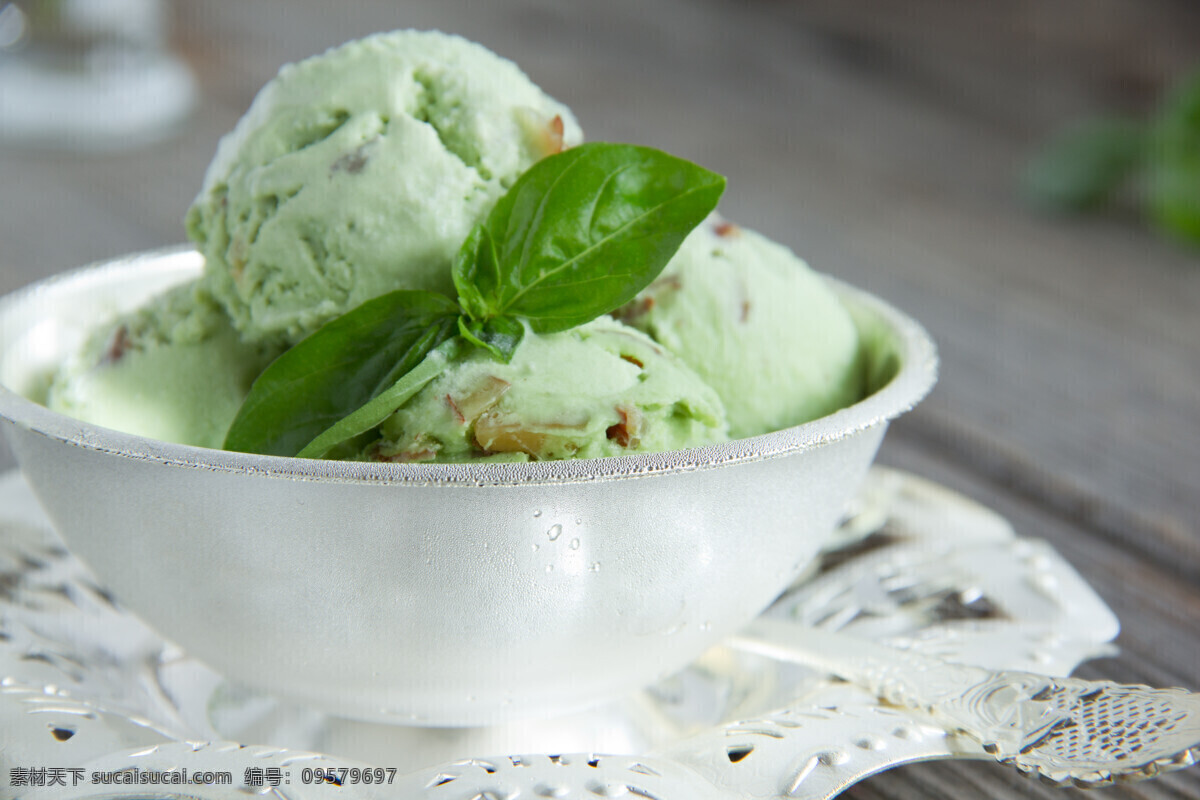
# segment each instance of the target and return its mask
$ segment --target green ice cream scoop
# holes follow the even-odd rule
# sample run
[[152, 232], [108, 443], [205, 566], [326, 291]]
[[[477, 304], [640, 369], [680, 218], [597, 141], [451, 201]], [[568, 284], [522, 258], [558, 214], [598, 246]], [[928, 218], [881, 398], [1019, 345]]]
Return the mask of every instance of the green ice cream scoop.
[[145, 306], [97, 330], [58, 373], [47, 395], [47, 405], [53, 410], [98, 425], [151, 438], [203, 447], [220, 448], [227, 430], [252, 383], [277, 351], [268, 345], [242, 343], [220, 306], [194, 283], [187, 283], [159, 296]]
[[568, 109], [544, 94], [512, 63], [463, 38], [435, 32], [399, 31], [366, 37], [285, 68], [264, 87], [232, 133], [223, 139], [187, 218], [188, 233], [206, 257], [205, 285], [224, 307], [245, 339], [296, 341], [326, 321], [378, 295], [400, 288], [452, 292], [449, 264], [468, 233], [523, 171], [544, 156], [581, 141], [579, 127]]
[[366, 447], [363, 458], [392, 461], [539, 460], [561, 458], [592, 458], [693, 447], [728, 439], [721, 399], [689, 368], [639, 332], [604, 316], [590, 323], [561, 333], [541, 335], [528, 332], [508, 365], [500, 362], [481, 349], [472, 348], [388, 419], [381, 427], [383, 438]]
[[864, 362], [857, 330], [851, 318], [827, 283], [788, 249], [750, 230], [714, 218], [694, 229], [661, 275], [617, 316], [643, 331], [694, 369], [721, 397], [728, 415], [731, 435], [736, 438], [757, 435], [810, 421], [858, 401], [864, 394]]

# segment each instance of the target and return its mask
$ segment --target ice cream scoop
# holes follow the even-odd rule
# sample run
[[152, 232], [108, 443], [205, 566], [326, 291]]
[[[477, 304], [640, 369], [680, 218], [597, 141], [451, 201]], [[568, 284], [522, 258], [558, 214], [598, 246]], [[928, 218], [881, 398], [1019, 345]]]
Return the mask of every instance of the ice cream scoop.
[[827, 282], [787, 248], [749, 230], [714, 217], [690, 233], [658, 280], [618, 313], [620, 318], [643, 331], [694, 369], [718, 394], [725, 405], [733, 438], [752, 436], [810, 421], [856, 402], [865, 392], [864, 356], [855, 322]]
[[197, 446], [219, 448], [229, 426], [256, 376], [278, 352], [273, 346], [242, 341], [217, 303], [192, 280], [156, 297], [139, 309], [122, 315], [93, 331], [82, 348], [65, 361], [47, 392], [47, 405], [56, 411], [90, 423], [151, 438]]
[[261, 91], [244, 117], [221, 142], [187, 218], [188, 233], [206, 257], [205, 285], [229, 312], [237, 329], [247, 340], [280, 339], [293, 343], [331, 318], [385, 292], [400, 288], [451, 291], [450, 262], [469, 232], [520, 174], [541, 157], [582, 140], [572, 112], [543, 93], [512, 63], [463, 38], [434, 32], [399, 31], [367, 37], [282, 69]]
[[510, 363], [501, 363], [481, 349], [473, 349], [415, 396], [382, 425], [383, 438], [367, 448], [367, 459], [396, 461], [459, 461], [483, 457], [501, 460], [592, 458], [695, 447], [727, 439], [723, 405], [714, 391], [689, 368], [642, 333], [604, 316], [586, 325], [556, 334], [527, 334]]

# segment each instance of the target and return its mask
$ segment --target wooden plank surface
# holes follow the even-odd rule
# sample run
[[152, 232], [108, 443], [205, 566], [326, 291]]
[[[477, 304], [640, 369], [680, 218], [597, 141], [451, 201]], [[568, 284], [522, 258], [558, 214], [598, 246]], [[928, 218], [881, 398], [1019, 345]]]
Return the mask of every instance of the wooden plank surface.
[[[376, 0], [334, 5], [316, 0], [198, 0], [177, 6], [177, 43], [200, 75], [205, 103], [177, 138], [139, 151], [102, 157], [0, 149], [0, 293], [77, 264], [182, 240], [181, 219], [216, 143], [279, 65], [371, 31], [399, 27], [436, 27], [465, 34], [516, 60], [542, 87], [574, 108], [589, 138], [644, 142], [687, 156], [729, 175], [725, 214], [790, 245], [818, 268], [875, 291], [921, 319], [939, 342], [943, 364], [940, 385], [918, 410], [894, 426], [880, 457], [956, 487], [1008, 515], [1023, 533], [1047, 537], [1092, 582], [1124, 621], [1123, 656], [1087, 667], [1089, 676], [1200, 687], [1200, 254], [1157, 240], [1127, 216], [1068, 222], [1033, 217], [1016, 201], [1013, 178], [1039, 139], [1073, 115], [1112, 105], [1132, 112], [1147, 109], [1157, 88], [1200, 54], [1200, 22], [1192, 5], [1164, 0], [1010, 4], [916, 2], [886, 13], [838, 2], [683, 0], [585, 2], [429, 0], [399, 4]], [[1065, 796], [985, 765], [925, 765], [878, 777], [851, 793], [865, 798]], [[1091, 793], [1091, 797], [1200, 797], [1200, 769], [1158, 782]]]

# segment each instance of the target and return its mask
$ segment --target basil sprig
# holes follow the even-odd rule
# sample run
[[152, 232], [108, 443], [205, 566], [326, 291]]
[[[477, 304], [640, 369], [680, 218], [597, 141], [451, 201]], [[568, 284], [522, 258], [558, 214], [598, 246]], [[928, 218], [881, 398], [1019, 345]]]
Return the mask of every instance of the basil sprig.
[[491, 211], [486, 222], [471, 233], [453, 267], [453, 278], [466, 314], [475, 321], [517, 317], [527, 320], [536, 333], [558, 332], [583, 324], [628, 302], [660, 272], [686, 236], [715, 206], [724, 188], [724, 179], [691, 163], [648, 148], [626, 145], [592, 144], [574, 148], [533, 165]]
[[465, 241], [451, 268], [459, 302], [431, 292], [397, 291], [374, 299], [331, 321], [278, 358], [258, 377], [226, 436], [225, 449], [267, 454], [321, 458], [337, 445], [373, 429], [443, 371], [465, 346], [478, 346], [506, 363], [519, 345], [527, 326], [538, 333], [558, 332], [585, 323], [626, 303], [660, 273], [686, 235], [714, 210], [725, 185], [724, 177], [650, 147], [592, 142], [543, 159], [524, 173]]

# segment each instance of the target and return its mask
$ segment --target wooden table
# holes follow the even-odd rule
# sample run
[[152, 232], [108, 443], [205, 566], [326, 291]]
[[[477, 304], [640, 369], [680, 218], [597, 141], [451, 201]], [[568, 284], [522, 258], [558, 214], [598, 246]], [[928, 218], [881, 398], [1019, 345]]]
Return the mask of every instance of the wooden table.
[[[1073, 115], [1111, 105], [1137, 110], [1196, 53], [1200, 16], [1187, 4], [1125, 0], [1106, 3], [1010, 4], [915, 2], [882, 18], [831, 0], [801, 3], [682, 0], [580, 2], [431, 0], [332, 4], [309, 0], [197, 0], [176, 5], [177, 43], [198, 72], [205, 100], [179, 136], [158, 145], [104, 157], [0, 148], [0, 294], [74, 265], [183, 240], [181, 220], [217, 142], [279, 65], [371, 31], [401, 27], [436, 27], [465, 34], [518, 61], [536, 81], [575, 110], [590, 140], [634, 140], [682, 154], [729, 176], [725, 214], [790, 245], [817, 267], [887, 297], [925, 323], [942, 350], [942, 381], [926, 403], [894, 426], [880, 457], [971, 495], [1008, 516], [1023, 534], [1046, 538], [1077, 566], [1122, 619], [1121, 655], [1085, 666], [1085, 676], [1200, 688], [1200, 255], [1151, 237], [1129, 214], [1084, 221], [1049, 220], [1030, 215], [1015, 199], [1013, 177], [1038, 140]], [[930, 765], [902, 768], [856, 787], [849, 795], [862, 798], [1067, 797], [994, 765]], [[1097, 791], [1096, 798], [1200, 797], [1200, 768], [1146, 784]]]

